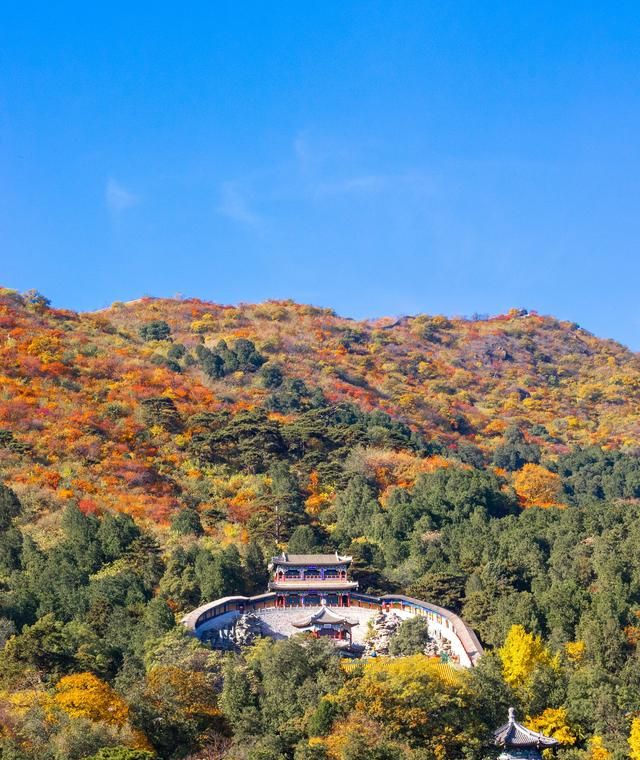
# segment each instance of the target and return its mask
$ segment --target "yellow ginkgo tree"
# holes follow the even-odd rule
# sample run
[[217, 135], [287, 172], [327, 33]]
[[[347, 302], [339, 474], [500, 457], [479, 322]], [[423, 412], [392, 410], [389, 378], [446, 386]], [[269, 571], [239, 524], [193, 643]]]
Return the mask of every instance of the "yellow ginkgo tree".
[[527, 717], [524, 724], [530, 729], [555, 739], [561, 744], [565, 746], [570, 746], [576, 743], [577, 736], [568, 724], [567, 715], [567, 710], [562, 707], [558, 708], [547, 708], [539, 715], [535, 717]]
[[536, 669], [542, 667], [557, 669], [558, 665], [558, 658], [553, 656], [545, 646], [540, 636], [527, 632], [522, 625], [512, 625], [503, 645], [498, 651], [502, 664], [503, 677], [508, 684], [516, 689], [525, 689]]

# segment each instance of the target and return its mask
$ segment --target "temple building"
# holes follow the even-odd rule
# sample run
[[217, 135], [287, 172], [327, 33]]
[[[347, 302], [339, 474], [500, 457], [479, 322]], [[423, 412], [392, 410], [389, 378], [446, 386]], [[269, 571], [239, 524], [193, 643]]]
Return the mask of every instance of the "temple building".
[[296, 628], [303, 631], [311, 633], [315, 638], [328, 637], [336, 641], [336, 643], [344, 642], [349, 647], [352, 642], [352, 638], [351, 629], [359, 623], [337, 614], [323, 605], [321, 610], [306, 616], [297, 620], [292, 621], [292, 625]]
[[455, 613], [433, 603], [398, 594], [377, 595], [359, 592], [357, 582], [348, 578], [352, 557], [337, 552], [324, 554], [291, 554], [284, 552], [272, 558], [269, 564], [269, 583], [266, 592], [252, 596], [232, 595], [206, 602], [183, 616], [182, 622], [186, 629], [203, 641], [208, 641], [217, 648], [231, 648], [238, 637], [238, 624], [245, 633], [252, 627], [262, 635], [278, 639], [287, 638], [305, 630], [318, 637], [330, 637], [338, 647], [357, 654], [365, 651], [370, 624], [393, 618], [402, 620], [418, 616], [425, 619], [434, 648], [455, 664], [473, 668], [483, 652], [475, 633]]
[[357, 582], [348, 579], [348, 569], [353, 557], [335, 554], [288, 554], [284, 552], [280, 555], [272, 558], [269, 568], [270, 576], [269, 591], [276, 593], [276, 607], [318, 606], [322, 604], [335, 607], [350, 607], [350, 594], [358, 588]]
[[516, 721], [514, 708], [509, 708], [508, 722], [494, 732], [495, 744], [503, 749], [497, 760], [542, 760], [541, 750], [552, 748], [558, 745], [558, 741], [552, 738], [531, 730]]

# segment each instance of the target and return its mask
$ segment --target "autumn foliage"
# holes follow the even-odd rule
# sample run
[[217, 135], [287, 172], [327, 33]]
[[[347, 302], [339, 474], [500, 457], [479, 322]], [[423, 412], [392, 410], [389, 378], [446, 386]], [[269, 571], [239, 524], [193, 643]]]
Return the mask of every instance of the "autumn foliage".
[[635, 717], [632, 721], [630, 735], [628, 741], [630, 752], [629, 757], [630, 755], [631, 760], [640, 760], [640, 717]]
[[[0, 290], [0, 754], [32, 760], [131, 758], [131, 748], [150, 748], [160, 757], [230, 757], [350, 760], [361, 757], [451, 760], [485, 756], [494, 729], [512, 703], [532, 728], [555, 735], [571, 758], [640, 757], [638, 642], [640, 503], [640, 358], [626, 349], [565, 322], [518, 310], [483, 320], [425, 315], [354, 322], [325, 309], [284, 301], [224, 306], [192, 299], [139, 299], [88, 315], [51, 307], [43, 296]], [[374, 661], [365, 668], [343, 669], [323, 643], [260, 642], [250, 650], [222, 656], [182, 634], [182, 614], [218, 596], [261, 594], [265, 587], [268, 556], [291, 547], [301, 552], [340, 551], [353, 555], [352, 573], [366, 594], [409, 593], [454, 609], [476, 630], [488, 654], [468, 673], [423, 656]]]
[[119, 726], [123, 725], [129, 717], [129, 711], [127, 703], [113, 691], [111, 687], [92, 673], [78, 673], [63, 677], [56, 685], [55, 694], [53, 698], [53, 705], [60, 708], [71, 717], [82, 717], [94, 721], [102, 721]]
[[545, 508], [561, 506], [560, 502], [562, 491], [561, 477], [541, 466], [533, 463], [527, 463], [514, 475], [513, 482], [514, 488], [521, 503], [524, 507], [531, 507], [536, 506]]
[[526, 726], [535, 731], [551, 737], [555, 739], [562, 745], [570, 746], [576, 743], [576, 737], [575, 733], [568, 724], [567, 710], [561, 707], [559, 708], [547, 708], [539, 715], [533, 718], [529, 717], [525, 722]]
[[510, 629], [503, 645], [499, 650], [499, 655], [501, 659], [504, 679], [509, 685], [517, 689], [526, 689], [535, 671], [540, 668], [553, 668], [557, 666], [557, 662], [545, 646], [540, 636], [527, 632], [522, 625], [514, 625]]
[[[268, 406], [274, 420], [295, 420], [299, 407], [292, 381], [320, 390], [328, 403], [351, 402], [367, 412], [378, 410], [408, 423], [414, 431], [454, 452], [461, 442], [476, 445], [489, 458], [508, 426], [523, 425], [533, 432], [528, 437], [552, 457], [573, 444], [627, 446], [640, 444], [640, 361], [615, 342], [599, 340], [572, 325], [534, 314], [518, 312], [480, 321], [421, 316], [390, 321], [352, 322], [326, 310], [285, 301], [227, 307], [195, 300], [142, 299], [89, 315], [39, 305], [10, 291], [0, 291], [0, 429], [13, 437], [0, 451], [4, 475], [33, 501], [61, 505], [75, 499], [91, 512], [111, 508], [166, 525], [177, 506], [183, 479], [199, 477], [189, 454], [192, 432], [179, 430], [182, 421], [201, 411], [227, 410], [231, 413]], [[386, 453], [368, 454], [366, 464], [381, 486], [406, 485], [437, 463], [414, 460], [399, 452], [393, 453], [385, 441]], [[555, 474], [529, 465], [513, 481], [523, 505], [550, 506], [560, 502]], [[195, 354], [201, 344], [226, 357], [239, 340], [248, 365], [217, 378], [205, 373]], [[307, 509], [314, 515], [331, 497], [331, 484], [310, 482]], [[174, 416], [151, 421], [143, 404], [159, 398], [173, 403]], [[283, 386], [271, 369], [268, 388], [257, 369], [266, 361], [265, 368], [285, 368]], [[146, 325], [166, 324], [170, 331], [145, 331]], [[243, 504], [235, 502], [229, 508], [244, 520]]]

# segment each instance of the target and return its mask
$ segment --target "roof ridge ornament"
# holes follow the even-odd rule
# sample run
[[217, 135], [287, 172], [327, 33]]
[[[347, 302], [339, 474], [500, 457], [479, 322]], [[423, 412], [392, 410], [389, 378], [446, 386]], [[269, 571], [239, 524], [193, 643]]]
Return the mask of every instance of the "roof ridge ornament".
[[[504, 748], [505, 752], [500, 755], [501, 760], [511, 760], [514, 756], [512, 750], [522, 751], [527, 750], [538, 750], [558, 746], [558, 740], [528, 728], [516, 720], [514, 707], [510, 707], [508, 711], [508, 721], [494, 732], [495, 744]], [[530, 758], [540, 758], [539, 754], [535, 752]]]

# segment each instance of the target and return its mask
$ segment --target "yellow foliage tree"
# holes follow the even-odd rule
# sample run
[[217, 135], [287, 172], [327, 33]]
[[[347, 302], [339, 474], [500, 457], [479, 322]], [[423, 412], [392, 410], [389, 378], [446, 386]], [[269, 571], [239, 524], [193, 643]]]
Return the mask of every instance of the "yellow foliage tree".
[[[467, 671], [455, 670], [421, 654], [407, 657], [375, 660], [367, 664], [359, 677], [350, 678], [332, 699], [349, 715], [346, 721], [338, 725], [334, 736], [327, 739], [330, 757], [340, 758], [343, 744], [354, 731], [354, 721], [367, 725], [372, 721], [379, 725], [385, 739], [415, 746], [429, 746], [437, 749], [437, 758], [460, 758], [462, 747], [470, 748], [476, 743], [471, 722], [464, 709], [470, 696]], [[461, 721], [456, 726], [452, 712], [445, 716], [442, 708], [443, 704], [457, 704]]]
[[333, 494], [331, 490], [321, 486], [317, 471], [313, 470], [310, 475], [308, 487], [307, 488], [309, 495], [305, 502], [305, 509], [308, 514], [312, 516], [317, 516], [325, 508], [331, 504]]
[[330, 760], [342, 760], [350, 744], [356, 739], [360, 741], [362, 748], [373, 750], [380, 740], [380, 725], [358, 712], [353, 712], [345, 719], [338, 722], [329, 737], [322, 742]]
[[106, 683], [93, 674], [88, 672], [64, 676], [56, 685], [53, 701], [54, 705], [61, 709], [71, 717], [82, 717], [93, 721], [107, 723], [111, 725], [120, 726], [124, 725], [128, 719], [129, 711], [127, 703]]
[[498, 651], [502, 663], [504, 680], [514, 688], [525, 688], [535, 669], [541, 666], [553, 668], [557, 666], [557, 662], [545, 647], [540, 636], [529, 633], [520, 625], [514, 625], [510, 629], [503, 645]]
[[208, 673], [184, 669], [173, 665], [155, 665], [147, 675], [146, 692], [153, 701], [172, 705], [172, 709], [182, 712], [186, 717], [215, 718], [220, 716], [221, 712], [217, 705], [217, 695], [214, 682], [215, 677]]
[[580, 640], [573, 642], [567, 642], [565, 645], [565, 650], [569, 661], [575, 664], [580, 663], [584, 656], [586, 649], [585, 641]]
[[47, 711], [50, 707], [50, 697], [44, 690], [36, 689], [26, 689], [14, 692], [0, 691], [0, 705], [5, 705], [11, 714], [18, 717], [24, 717], [32, 708], [37, 707], [43, 708]]
[[62, 358], [63, 352], [63, 345], [61, 341], [58, 337], [49, 335], [44, 335], [33, 338], [27, 348], [28, 353], [38, 357], [42, 361], [46, 363], [58, 361]]
[[628, 739], [628, 743], [630, 748], [629, 757], [633, 760], [640, 760], [640, 717], [637, 717], [632, 720], [630, 735]]
[[561, 506], [559, 502], [561, 495], [562, 489], [560, 476], [539, 465], [527, 463], [514, 475], [513, 482], [514, 488], [521, 503], [525, 508], [534, 506], [543, 507]]
[[202, 319], [194, 320], [191, 324], [191, 331], [200, 334], [212, 331], [215, 329], [216, 323], [216, 319], [214, 315], [210, 313], [204, 313], [201, 318]]
[[603, 743], [602, 737], [595, 735], [589, 741], [589, 760], [610, 760], [611, 756], [610, 752], [606, 748]]
[[575, 744], [577, 737], [567, 723], [567, 712], [565, 708], [546, 708], [540, 715], [533, 718], [527, 717], [525, 724], [530, 729], [551, 737], [555, 739], [561, 744], [569, 746]]

